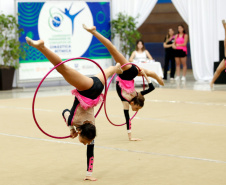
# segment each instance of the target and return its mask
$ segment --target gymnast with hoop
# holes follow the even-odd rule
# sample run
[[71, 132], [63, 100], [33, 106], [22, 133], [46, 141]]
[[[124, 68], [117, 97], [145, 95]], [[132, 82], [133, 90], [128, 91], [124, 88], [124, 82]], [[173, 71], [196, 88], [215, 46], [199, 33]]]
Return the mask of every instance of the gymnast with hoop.
[[94, 147], [94, 139], [96, 135], [95, 119], [94, 114], [94, 107], [103, 100], [103, 94], [101, 94], [104, 88], [105, 80], [104, 74], [106, 75], [106, 79], [113, 75], [115, 73], [119, 74], [123, 73], [123, 72], [119, 63], [115, 66], [110, 66], [109, 68], [105, 69], [103, 74], [102, 72], [98, 74], [93, 77], [88, 77], [83, 75], [74, 69], [64, 64], [58, 65], [62, 62], [59, 56], [54, 53], [44, 45], [44, 41], [42, 40], [35, 41], [27, 37], [26, 36], [26, 41], [30, 46], [34, 47], [44, 54], [47, 59], [55, 66], [60, 65], [56, 69], [64, 78], [68, 83], [76, 88], [75, 90], [72, 90], [72, 94], [76, 96], [71, 110], [66, 109], [61, 113], [70, 130], [70, 135], [72, 139], [78, 136], [78, 140], [85, 145], [87, 144], [87, 172], [86, 176], [84, 180], [89, 180], [94, 181], [98, 179], [92, 177], [94, 154], [93, 155]]
[[[130, 105], [133, 111], [137, 111], [143, 107], [145, 98], [144, 99], [144, 95], [154, 90], [155, 89], [153, 85], [150, 81], [147, 76], [151, 77], [157, 80], [157, 81], [160, 85], [164, 85], [163, 79], [160, 77], [154, 72], [144, 69], [139, 70], [135, 65], [127, 64], [129, 63], [126, 59], [116, 48], [109, 40], [96, 31], [96, 27], [94, 26], [90, 28], [87, 28], [86, 25], [83, 25], [84, 29], [85, 29], [96, 37], [108, 50], [113, 57], [116, 62], [121, 64], [123, 72], [123, 74], [119, 74], [119, 75], [116, 80], [116, 89], [119, 96], [122, 102], [124, 110], [124, 115], [125, 115], [128, 134], [129, 140], [132, 141], [137, 141], [141, 139], [137, 138], [132, 138], [131, 135], [131, 123], [129, 113], [129, 105]], [[133, 79], [137, 76], [144, 76], [146, 79], [148, 83], [149, 87], [148, 89], [137, 93], [134, 87], [134, 83]]]

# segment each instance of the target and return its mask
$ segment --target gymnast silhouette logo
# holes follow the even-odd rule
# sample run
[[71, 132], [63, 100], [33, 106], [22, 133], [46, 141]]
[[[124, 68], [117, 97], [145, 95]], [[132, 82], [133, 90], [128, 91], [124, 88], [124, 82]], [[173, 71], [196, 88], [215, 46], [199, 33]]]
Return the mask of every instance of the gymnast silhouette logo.
[[70, 10], [72, 6], [73, 2], [68, 10], [66, 7], [64, 11], [63, 11], [59, 9], [62, 13], [63, 13], [71, 20], [72, 26], [72, 36], [74, 32], [74, 20], [77, 15], [81, 13], [84, 9], [85, 8], [83, 8], [76, 13], [74, 14], [70, 14]]

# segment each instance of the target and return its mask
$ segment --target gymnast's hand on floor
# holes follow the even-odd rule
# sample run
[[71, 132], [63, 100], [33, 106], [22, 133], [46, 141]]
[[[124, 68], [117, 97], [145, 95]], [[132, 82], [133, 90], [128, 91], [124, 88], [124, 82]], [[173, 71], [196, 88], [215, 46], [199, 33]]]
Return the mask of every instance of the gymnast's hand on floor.
[[95, 178], [91, 176], [87, 176], [84, 178], [84, 182], [86, 180], [93, 181], [97, 181], [97, 178]]
[[128, 140], [133, 141], [141, 141], [143, 139], [135, 138], [131, 138]]
[[70, 131], [70, 135], [72, 139], [73, 139], [78, 136], [78, 131], [77, 133], [75, 129], [71, 129]]

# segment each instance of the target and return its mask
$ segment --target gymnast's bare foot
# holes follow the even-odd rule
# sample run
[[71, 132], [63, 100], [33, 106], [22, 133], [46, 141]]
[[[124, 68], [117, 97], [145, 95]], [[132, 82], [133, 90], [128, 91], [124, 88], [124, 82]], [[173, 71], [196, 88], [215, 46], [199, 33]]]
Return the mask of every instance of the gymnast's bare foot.
[[213, 83], [211, 81], [210, 86], [211, 90], [213, 90]]
[[116, 73], [118, 74], [122, 74], [123, 73], [123, 69], [122, 71], [120, 63], [117, 63], [116, 66], [117, 70], [116, 68]]
[[157, 79], [158, 83], [163, 86], [164, 86], [164, 82], [163, 78], [159, 77], [159, 79]]
[[225, 31], [226, 29], [226, 24], [225, 20], [222, 20], [222, 24], [223, 24]]
[[88, 32], [93, 33], [96, 31], [96, 27], [94, 26], [93, 26], [89, 28], [84, 24], [83, 23], [83, 28], [88, 31]]
[[36, 48], [37, 49], [42, 48], [44, 45], [44, 41], [43, 40], [39, 40], [35, 41], [31, 39], [28, 37], [24, 38], [26, 39], [26, 41], [28, 44], [29, 45]]

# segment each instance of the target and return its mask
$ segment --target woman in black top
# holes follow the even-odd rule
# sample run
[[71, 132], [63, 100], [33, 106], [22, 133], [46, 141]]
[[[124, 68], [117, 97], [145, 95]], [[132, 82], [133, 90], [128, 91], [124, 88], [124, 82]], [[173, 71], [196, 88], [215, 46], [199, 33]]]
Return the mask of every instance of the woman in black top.
[[171, 27], [168, 31], [168, 33], [165, 38], [163, 45], [163, 46], [165, 49], [165, 60], [164, 73], [164, 77], [163, 79], [167, 80], [167, 73], [169, 65], [170, 60], [171, 62], [170, 79], [172, 80], [174, 79], [175, 71], [175, 64], [174, 49], [172, 47], [173, 43], [175, 38], [173, 29]]

